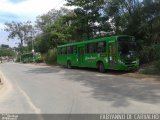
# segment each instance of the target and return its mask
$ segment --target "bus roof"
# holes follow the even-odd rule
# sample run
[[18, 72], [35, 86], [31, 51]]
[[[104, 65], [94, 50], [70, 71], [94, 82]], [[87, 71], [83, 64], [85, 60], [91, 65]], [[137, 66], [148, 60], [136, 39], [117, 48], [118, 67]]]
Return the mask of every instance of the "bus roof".
[[131, 37], [133, 36], [125, 35], [117, 35], [115, 36], [103, 37], [95, 39], [88, 40], [79, 42], [68, 43], [63, 45], [57, 46], [60, 47], [64, 47], [69, 46], [82, 44], [87, 43], [91, 43], [101, 41], [109, 39], [107, 40], [109, 40], [113, 38], [122, 37]]

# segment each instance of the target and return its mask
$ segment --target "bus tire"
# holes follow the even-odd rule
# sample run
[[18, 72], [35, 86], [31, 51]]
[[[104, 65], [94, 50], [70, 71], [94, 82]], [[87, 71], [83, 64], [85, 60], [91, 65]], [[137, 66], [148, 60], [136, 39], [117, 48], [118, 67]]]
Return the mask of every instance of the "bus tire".
[[67, 61], [67, 68], [70, 69], [72, 68], [71, 63], [71, 61]]
[[101, 61], [98, 65], [99, 72], [104, 73], [105, 72], [105, 68], [103, 63]]

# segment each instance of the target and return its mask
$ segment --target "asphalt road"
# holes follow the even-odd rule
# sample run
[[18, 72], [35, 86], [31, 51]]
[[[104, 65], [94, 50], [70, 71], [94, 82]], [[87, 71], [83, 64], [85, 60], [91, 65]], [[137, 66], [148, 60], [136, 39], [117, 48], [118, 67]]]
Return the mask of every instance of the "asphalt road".
[[7, 80], [5, 83], [7, 84], [7, 92], [0, 95], [0, 113], [68, 113], [130, 113], [160, 113], [160, 81], [155, 81], [139, 80], [132, 78], [127, 78], [120, 75], [107, 73], [103, 74], [91, 70], [73, 69], [68, 69], [56, 66], [55, 67], [39, 66], [23, 64], [9, 63], [0, 64], [0, 71], [3, 73]]

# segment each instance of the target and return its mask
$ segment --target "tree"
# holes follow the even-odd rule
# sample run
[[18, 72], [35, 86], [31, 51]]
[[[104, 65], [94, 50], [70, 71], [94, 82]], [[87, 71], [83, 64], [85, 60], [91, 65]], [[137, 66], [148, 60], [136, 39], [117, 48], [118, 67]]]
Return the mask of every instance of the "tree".
[[67, 23], [67, 19], [66, 19], [68, 15], [73, 13], [73, 11], [65, 8], [60, 8], [62, 9], [58, 10], [53, 9], [47, 13], [37, 17], [36, 23], [36, 27], [40, 32], [39, 36], [38, 34], [35, 40], [35, 48], [42, 53], [44, 53], [48, 51], [48, 50], [57, 46], [57, 44], [60, 44], [66, 42], [70, 37], [70, 32], [68, 30], [69, 25], [65, 23]]
[[12, 39], [17, 38], [21, 41], [20, 42], [21, 54], [23, 51], [23, 46], [25, 41], [26, 43], [29, 39], [31, 35], [32, 27], [31, 22], [29, 21], [21, 23], [23, 22], [14, 22], [14, 21], [10, 23], [5, 23], [6, 28], [4, 30], [8, 32], [9, 32], [8, 39]]
[[[108, 18], [107, 14], [104, 14], [103, 9], [104, 9], [105, 1], [103, 0], [91, 0], [93, 1], [85, 0], [67, 0], [67, 5], [70, 6], [76, 6], [76, 9], [75, 7], [74, 11], [76, 15], [75, 18], [72, 23], [73, 26], [76, 26], [77, 30], [76, 31], [82, 36], [86, 36], [87, 39], [91, 39], [93, 36], [93, 34], [97, 34], [95, 33], [102, 30], [109, 31], [111, 31], [110, 26], [107, 21], [108, 21]], [[97, 22], [100, 25], [96, 25]], [[102, 27], [105, 25], [106, 28]], [[83, 37], [81, 38], [85, 39]]]
[[38, 28], [41, 32], [45, 33], [43, 32], [46, 32], [47, 28], [51, 25], [55, 23], [59, 17], [67, 14], [71, 12], [72, 11], [62, 7], [60, 10], [53, 9], [48, 12], [48, 13], [38, 16], [36, 20], [36, 28]]
[[0, 57], [6, 57], [6, 56], [10, 57], [14, 57], [15, 56], [15, 52], [10, 48], [2, 48], [1, 46], [0, 51]]
[[160, 16], [159, 12], [160, 10], [160, 1], [158, 0], [144, 0], [143, 2], [143, 6], [142, 10], [143, 14], [142, 17], [143, 15], [143, 24], [141, 26], [141, 32], [145, 33], [144, 34], [145, 44], [149, 45], [154, 44], [160, 43]]
[[1, 48], [9, 48], [9, 45], [1, 44]]
[[105, 4], [105, 14], [108, 14], [111, 20], [112, 26], [114, 30], [117, 34], [127, 34], [135, 36], [138, 42], [148, 45], [158, 42], [159, 38], [159, 34], [158, 30], [159, 26], [159, 19], [160, 1], [158, 0], [107, 0]]

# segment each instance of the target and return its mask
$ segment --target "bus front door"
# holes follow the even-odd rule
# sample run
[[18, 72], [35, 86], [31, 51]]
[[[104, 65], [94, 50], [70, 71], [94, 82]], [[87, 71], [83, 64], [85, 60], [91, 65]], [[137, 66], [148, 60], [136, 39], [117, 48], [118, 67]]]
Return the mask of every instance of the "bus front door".
[[78, 66], [84, 66], [84, 47], [78, 47]]
[[109, 48], [108, 53], [109, 51], [108, 56], [109, 69], [114, 69], [116, 66], [116, 46], [114, 42], [110, 42], [112, 43], [109, 43]]

